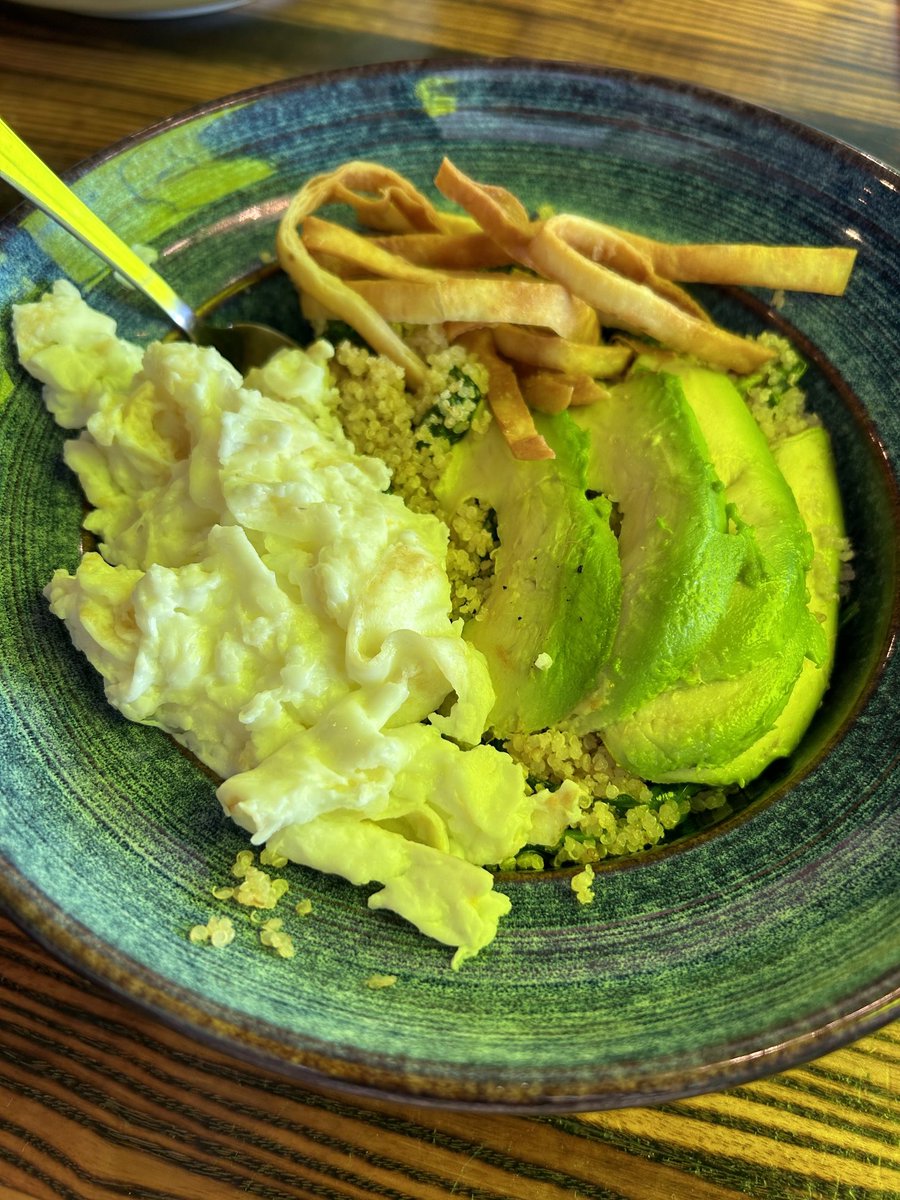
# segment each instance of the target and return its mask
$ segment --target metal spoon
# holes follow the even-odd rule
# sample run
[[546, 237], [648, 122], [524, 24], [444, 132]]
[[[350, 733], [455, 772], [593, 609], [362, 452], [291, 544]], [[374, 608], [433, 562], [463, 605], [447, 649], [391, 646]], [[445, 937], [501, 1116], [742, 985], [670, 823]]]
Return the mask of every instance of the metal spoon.
[[0, 176], [52, 218], [56, 220], [163, 310], [170, 319], [191, 341], [203, 346], [213, 346], [243, 374], [254, 366], [261, 366], [278, 350], [298, 346], [292, 339], [265, 325], [244, 322], [223, 326], [214, 326], [200, 319], [195, 311], [149, 266], [96, 216], [0, 118]]

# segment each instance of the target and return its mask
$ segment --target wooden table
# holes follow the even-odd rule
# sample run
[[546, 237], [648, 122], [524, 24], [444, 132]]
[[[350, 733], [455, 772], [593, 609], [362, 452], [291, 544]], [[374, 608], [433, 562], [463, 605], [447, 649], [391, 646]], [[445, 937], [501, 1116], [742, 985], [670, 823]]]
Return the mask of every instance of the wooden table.
[[[0, 917], [0, 1198], [226, 1200], [230, 1197], [387, 1197], [557, 1200], [670, 1197], [865, 1200], [900, 1196], [900, 1028], [889, 1027], [809, 1065], [733, 1090], [658, 1107], [539, 1119], [437, 1112], [307, 1090], [195, 1044], [66, 970], [10, 922]], [[898, 12], [893, 0], [731, 0], [530, 0], [345, 0], [335, 3], [264, 2], [206, 17], [146, 22], [99, 20], [0, 3], [0, 114], [57, 169], [64, 169], [114, 140], [196, 103], [253, 85], [321, 69], [454, 52], [565, 58], [628, 67], [701, 83], [786, 112], [900, 167]], [[0, 189], [0, 214], [16, 199]]]

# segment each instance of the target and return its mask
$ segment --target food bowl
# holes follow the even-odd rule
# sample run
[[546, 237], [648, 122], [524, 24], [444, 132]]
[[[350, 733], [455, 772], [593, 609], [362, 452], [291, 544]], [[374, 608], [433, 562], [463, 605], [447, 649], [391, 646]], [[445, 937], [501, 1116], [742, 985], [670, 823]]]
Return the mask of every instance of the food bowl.
[[[731, 328], [784, 331], [810, 360], [806, 391], [833, 436], [857, 575], [845, 606], [832, 686], [801, 746], [753, 784], [727, 819], [654, 851], [599, 866], [594, 904], [578, 905], [565, 872], [498, 878], [513, 904], [495, 942], [457, 972], [446, 950], [388, 914], [368, 911], [365, 892], [337, 879], [290, 867], [291, 896], [309, 898], [313, 912], [296, 922], [294, 959], [267, 954], [249, 921], [228, 947], [197, 946], [187, 933], [221, 909], [213, 894], [246, 840], [219, 810], [213, 780], [160, 732], [126, 723], [104, 702], [102, 686], [48, 610], [40, 592], [56, 566], [74, 567], [81, 551], [82, 500], [59, 455], [63, 436], [42, 408], [38, 387], [19, 367], [10, 339], [10, 310], [66, 274], [135, 341], [169, 333], [159, 316], [49, 220], [22, 207], [0, 227], [0, 486], [5, 568], [0, 579], [1, 895], [17, 920], [67, 963], [197, 1037], [289, 1076], [428, 1103], [539, 1112], [641, 1104], [732, 1085], [826, 1052], [891, 1018], [900, 988], [898, 921], [900, 838], [897, 701], [897, 455], [900, 448], [895, 287], [900, 268], [900, 175], [882, 163], [768, 111], [688, 86], [620, 71], [528, 61], [388, 65], [290, 81], [228, 98], [155, 126], [83, 165], [73, 176], [76, 191], [129, 241], [154, 248], [158, 268], [189, 301], [305, 334], [292, 287], [272, 268], [275, 227], [290, 195], [309, 176], [353, 157], [386, 161], [427, 191], [444, 153], [478, 178], [506, 185], [531, 205], [549, 203], [667, 239], [852, 244], [860, 250], [851, 285], [843, 298], [710, 289], [701, 298]], [[385, 974], [397, 977], [389, 989], [366, 986]]]

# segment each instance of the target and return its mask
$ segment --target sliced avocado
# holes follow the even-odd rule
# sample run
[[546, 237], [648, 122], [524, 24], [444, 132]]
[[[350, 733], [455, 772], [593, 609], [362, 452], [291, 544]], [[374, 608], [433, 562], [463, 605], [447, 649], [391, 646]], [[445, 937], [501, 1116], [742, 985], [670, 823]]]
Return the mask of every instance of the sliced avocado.
[[556, 459], [525, 463], [514, 459], [494, 421], [482, 433], [472, 430], [453, 447], [447, 471], [436, 492], [448, 519], [466, 499], [476, 498], [495, 510], [499, 541], [490, 590], [479, 613], [465, 624], [464, 637], [484, 653], [497, 696], [488, 724], [497, 737], [542, 729], [566, 717], [596, 681], [598, 666], [609, 652], [620, 611], [621, 577], [616, 538], [610, 526], [611, 506], [606, 498], [588, 499], [584, 492], [589, 440], [566, 413], [551, 417], [535, 414], [536, 427], [555, 452]]
[[581, 731], [593, 730], [629, 715], [654, 695], [695, 675], [698, 656], [721, 623], [750, 544], [746, 531], [729, 532], [724, 494], [699, 425], [677, 376], [645, 371], [610, 389], [609, 398], [573, 412], [574, 419], [592, 438], [587, 478], [588, 487], [608, 495], [622, 511], [619, 541], [623, 580], [622, 612], [611, 654], [589, 701], [581, 706], [573, 724]]
[[830, 679], [836, 649], [840, 595], [841, 549], [845, 533], [843, 514], [829, 436], [822, 427], [814, 426], [784, 439], [774, 449], [775, 458], [794, 495], [813, 542], [814, 554], [806, 579], [810, 598], [808, 607], [820, 625], [827, 649], [818, 663], [807, 657], [785, 706], [771, 729], [742, 754], [721, 768], [719, 778], [709, 782], [743, 784], [757, 777], [771, 762], [792, 752], [797, 746], [819, 706]]
[[751, 531], [756, 548], [734, 590], [727, 617], [698, 660], [700, 679], [719, 679], [743, 673], [768, 656], [778, 654], [801, 624], [808, 638], [802, 652], [817, 660], [826, 651], [820, 627], [807, 608], [806, 572], [812, 557], [812, 542], [793, 495], [764, 436], [738, 391], [725, 375], [697, 366], [669, 363], [666, 370], [676, 370], [706, 440], [734, 521]]
[[660, 782], [689, 781], [717, 784], [747, 779], [743, 755], [774, 727], [791, 696], [806, 659], [821, 663], [828, 652], [822, 626], [808, 607], [807, 573], [812, 556], [812, 542], [794, 497], [770, 449], [739, 394], [723, 375], [687, 365], [679, 374], [685, 384], [685, 392], [707, 441], [734, 520], [753, 533], [754, 553], [735, 584], [725, 618], [698, 658], [699, 683], [675, 687], [657, 696], [625, 720], [613, 723], [602, 731], [608, 750], [619, 762], [645, 778]]
[[740, 676], [673, 688], [653, 698], [630, 717], [604, 728], [601, 737], [616, 762], [650, 782], [696, 782], [713, 785], [736, 782], [729, 764], [743, 754], [772, 728], [788, 701], [803, 662], [801, 638], [785, 644], [785, 660], [791, 664], [791, 671], [784, 670], [779, 657], [768, 659]]

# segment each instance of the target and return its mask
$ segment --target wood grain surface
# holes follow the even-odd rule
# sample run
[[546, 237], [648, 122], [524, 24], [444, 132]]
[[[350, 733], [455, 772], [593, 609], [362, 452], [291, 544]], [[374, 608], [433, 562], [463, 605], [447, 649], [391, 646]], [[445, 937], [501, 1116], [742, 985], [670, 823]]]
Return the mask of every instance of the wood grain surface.
[[[0, 917], [0, 1200], [227, 1200], [234, 1198], [470, 1198], [474, 1200], [660, 1200], [664, 1198], [882, 1200], [900, 1196], [900, 1030], [896, 1025], [800, 1068], [746, 1086], [669, 1105], [539, 1119], [438, 1112], [309, 1090], [199, 1045], [68, 971], [8, 921]], [[149, 124], [219, 95], [316, 70], [449, 53], [550, 57], [623, 67], [694, 82], [784, 111], [900, 167], [898, 10], [894, 0], [679, 1], [656, 4], [641, 0], [345, 0], [332, 4], [268, 0], [204, 18], [155, 21], [101, 20], [0, 2], [0, 114], [59, 171]], [[17, 200], [10, 189], [0, 187], [0, 215]]]
[[428, 1110], [310, 1090], [217, 1053], [122, 1003], [50, 959], [34, 942], [0, 918], [0, 1200], [115, 1200], [202, 1200], [384, 1197], [423, 1200], [452, 1196], [465, 1200], [638, 1200], [827, 1197], [837, 1200], [881, 1200], [900, 1195], [900, 1029], [891, 1027], [802, 1068], [732, 1090], [658, 1107], [540, 1119]]

